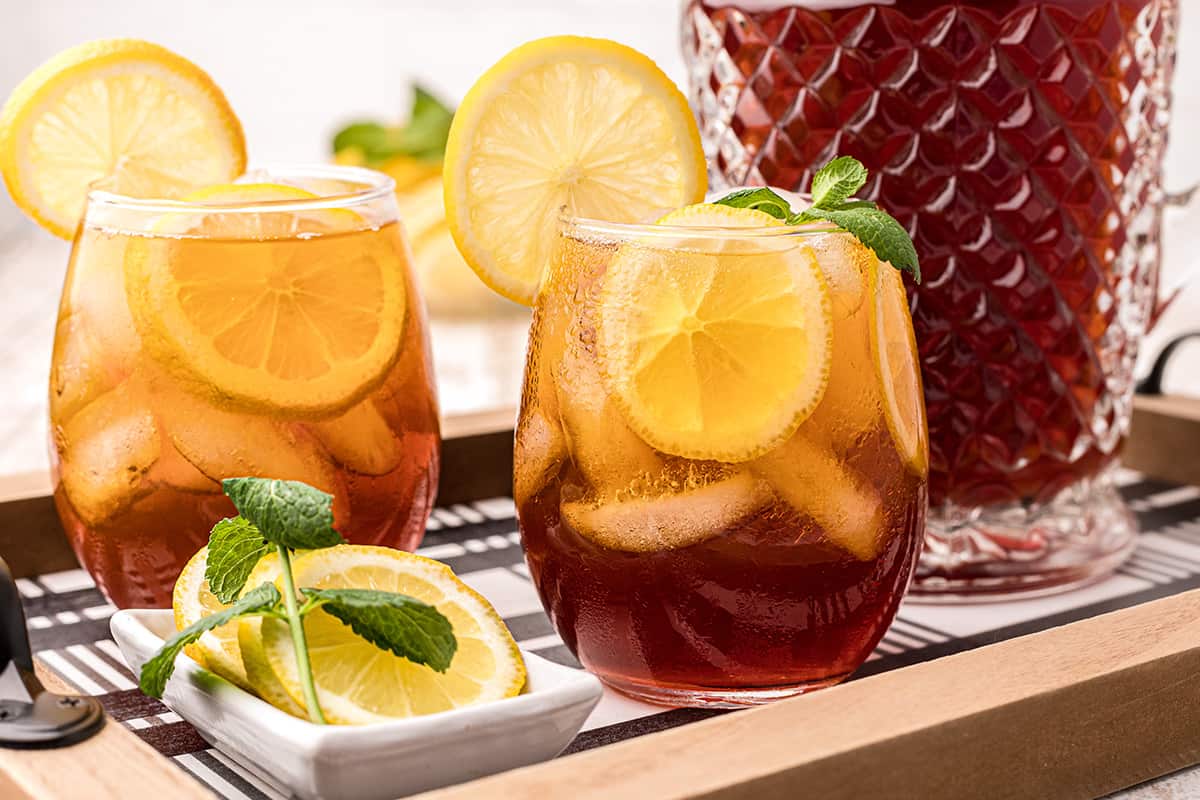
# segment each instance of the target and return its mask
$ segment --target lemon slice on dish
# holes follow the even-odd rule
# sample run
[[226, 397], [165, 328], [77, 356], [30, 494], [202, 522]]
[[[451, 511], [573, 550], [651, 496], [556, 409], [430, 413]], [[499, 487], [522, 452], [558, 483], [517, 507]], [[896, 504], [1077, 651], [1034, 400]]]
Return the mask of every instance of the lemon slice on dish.
[[[125, 260], [126, 288], [131, 314], [147, 348], [165, 368], [189, 378], [206, 393], [237, 408], [293, 418], [330, 415], [357, 403], [383, 380], [397, 355], [406, 315], [403, 250], [384, 234], [362, 229], [366, 223], [352, 211], [303, 207], [317, 196], [298, 188], [268, 184], [236, 184], [203, 189], [187, 199], [214, 206], [213, 214], [191, 209], [164, 215], [156, 227], [162, 236], [144, 237], [131, 244]], [[253, 211], [233, 213], [219, 210], [244, 204], [256, 207]], [[298, 202], [296, 209], [271, 205]]]
[[[261, 633], [262, 617], [255, 616], [244, 618], [234, 624], [237, 628], [237, 639], [247, 681], [254, 692], [261, 698], [288, 714], [303, 719], [308, 719], [305, 709], [290, 696], [271, 667], [263, 646]], [[247, 579], [244, 591], [250, 591], [265, 582], [275, 582], [282, 572], [278, 553], [268, 553], [262, 557]]]
[[[188, 561], [176, 582], [173, 592], [172, 604], [176, 629], [182, 630], [203, 618], [227, 608], [210, 590], [205, 576], [208, 548], [204, 546]], [[204, 667], [244, 689], [251, 689], [243, 664], [238, 638], [238, 624], [236, 620], [203, 633], [196, 642], [185, 647], [185, 652]]]
[[[302, 588], [370, 588], [409, 595], [437, 608], [451, 623], [458, 646], [448, 671], [442, 673], [387, 652], [358, 637], [347, 625], [320, 609], [307, 614], [304, 624], [318, 700], [328, 721], [337, 724], [360, 724], [416, 716], [514, 696], [522, 690], [526, 676], [524, 664], [514, 640], [492, 606], [439, 562], [390, 548], [349, 545], [309, 552], [295, 560], [293, 569], [296, 585]], [[264, 619], [261, 627], [263, 648], [271, 668], [295, 703], [305, 704], [288, 625], [280, 620]]]
[[[828, 287], [810, 249], [784, 237], [765, 235], [756, 246], [747, 246], [743, 237], [723, 241], [721, 235], [698, 232], [693, 239], [681, 231], [678, 246], [663, 247], [657, 240], [625, 244], [614, 256], [600, 287], [597, 311], [597, 343], [606, 385], [626, 416], [631, 428], [655, 449], [681, 457], [738, 462], [752, 459], [786, 440], [819, 404], [828, 381], [832, 340], [831, 304]], [[761, 211], [698, 204], [678, 210], [659, 220], [659, 224], [708, 228], [774, 228], [783, 224]]]
[[560, 35], [530, 42], [512, 51], [476, 82], [455, 114], [448, 141], [443, 171], [447, 221], [464, 259], [491, 288], [516, 302], [531, 305], [556, 236], [560, 212], [618, 222], [634, 222], [701, 199], [706, 189], [706, 168], [697, 127], [683, 94], [649, 58], [628, 47], [606, 40]]
[[928, 431], [915, 336], [901, 273], [889, 264], [875, 260], [872, 273], [870, 336], [871, 353], [877, 369], [885, 420], [901, 459], [912, 472], [923, 478], [928, 472]]
[[163, 47], [139, 40], [111, 39], [90, 42], [64, 51], [34, 71], [12, 93], [0, 114], [0, 171], [15, 203], [46, 229], [63, 238], [71, 238], [81, 217], [89, 187], [100, 180], [107, 190], [138, 197], [178, 198], [202, 186], [231, 180], [243, 172], [247, 158], [242, 127], [220, 89], [202, 69]]

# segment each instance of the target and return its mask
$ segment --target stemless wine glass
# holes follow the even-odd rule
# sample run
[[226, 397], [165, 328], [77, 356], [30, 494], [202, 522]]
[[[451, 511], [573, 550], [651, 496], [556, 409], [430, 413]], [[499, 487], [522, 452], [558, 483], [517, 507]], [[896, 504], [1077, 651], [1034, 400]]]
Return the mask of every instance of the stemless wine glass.
[[[763, 702], [839, 682], [864, 662], [896, 614], [919, 553], [926, 511], [927, 433], [911, 324], [900, 274], [847, 234], [823, 227], [712, 228], [621, 224], [565, 219], [534, 313], [514, 458], [514, 493], [531, 576], [561, 637], [584, 666], [621, 691], [647, 700], [678, 705], [742, 705]], [[792, 409], [793, 386], [820, 386], [797, 416], [799, 428], [775, 425], [781, 408]]]
[[50, 382], [55, 501], [75, 553], [116, 605], [169, 605], [174, 581], [188, 557], [204, 544], [213, 522], [236, 512], [219, 487], [223, 478], [246, 475], [303, 481], [333, 494], [336, 526], [350, 541], [412, 549], [420, 542], [436, 489], [439, 455], [438, 415], [423, 312], [415, 290], [390, 178], [368, 170], [327, 167], [278, 167], [251, 172], [237, 184], [205, 190], [185, 201], [134, 199], [94, 188], [73, 246], [58, 318]]

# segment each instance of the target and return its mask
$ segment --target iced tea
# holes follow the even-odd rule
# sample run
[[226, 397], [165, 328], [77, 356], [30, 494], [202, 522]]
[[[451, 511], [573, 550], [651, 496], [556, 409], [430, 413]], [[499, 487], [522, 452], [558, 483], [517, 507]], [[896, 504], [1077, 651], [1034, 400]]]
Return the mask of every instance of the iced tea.
[[[893, 619], [919, 553], [926, 505], [927, 443], [915, 349], [900, 274], [847, 234], [827, 229], [717, 230], [566, 222], [535, 307], [515, 451], [514, 491], [530, 572], [559, 634], [584, 666], [610, 684], [637, 697], [676, 704], [749, 704], [841, 681], [864, 661]], [[779, 399], [772, 377], [745, 357], [760, 346], [784, 354], [821, 387], [798, 429], [759, 439], [745, 439], [744, 430], [776, 431], [767, 412]], [[720, 349], [726, 347], [728, 373], [694, 374], [693, 370]], [[629, 358], [630, 342], [645, 335], [646, 349]], [[704, 443], [724, 456], [697, 458]]]
[[437, 411], [423, 316], [388, 181], [363, 170], [317, 170], [313, 173], [265, 177], [283, 184], [248, 183], [222, 187], [188, 203], [132, 200], [94, 191], [75, 241], [58, 320], [51, 375], [50, 399], [57, 505], [75, 552], [117, 606], [169, 605], [172, 584], [188, 557], [205, 543], [214, 521], [236, 513], [219, 488], [221, 478], [251, 475], [303, 481], [333, 494], [337, 528], [353, 541], [412, 549], [419, 543], [436, 489], [439, 447]]

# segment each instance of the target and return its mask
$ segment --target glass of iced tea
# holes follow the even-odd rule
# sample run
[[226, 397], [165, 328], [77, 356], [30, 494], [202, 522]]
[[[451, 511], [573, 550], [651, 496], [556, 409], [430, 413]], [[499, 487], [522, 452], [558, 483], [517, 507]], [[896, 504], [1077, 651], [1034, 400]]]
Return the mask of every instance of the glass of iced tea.
[[169, 606], [173, 584], [186, 559], [205, 543], [213, 522], [236, 512], [219, 487], [221, 478], [250, 475], [303, 481], [333, 494], [337, 528], [352, 541], [413, 549], [420, 540], [436, 489], [439, 454], [438, 414], [422, 308], [416, 293], [389, 177], [365, 170], [329, 166], [256, 170], [233, 184], [204, 189], [182, 201], [136, 199], [93, 188], [74, 243], [57, 322], [49, 391], [56, 504], [74, 550], [104, 592], [119, 606]]
[[787, 227], [756, 211], [725, 218], [718, 206], [681, 208], [654, 226], [565, 219], [535, 304], [514, 457], [514, 493], [531, 576], [561, 637], [585, 667], [625, 694], [673, 705], [748, 705], [838, 683], [863, 663], [893, 619], [919, 554], [926, 510], [927, 434], [912, 327], [900, 273], [844, 232], [822, 226]]

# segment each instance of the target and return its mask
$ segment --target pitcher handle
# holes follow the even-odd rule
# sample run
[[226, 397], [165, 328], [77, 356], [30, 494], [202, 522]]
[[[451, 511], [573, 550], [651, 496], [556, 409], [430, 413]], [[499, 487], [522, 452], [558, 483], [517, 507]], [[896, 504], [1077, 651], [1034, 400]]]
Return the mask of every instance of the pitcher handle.
[[[1194, 252], [1200, 251], [1200, 184], [1196, 184], [1178, 193], [1167, 193], [1164, 203], [1163, 231], [1171, 230], [1171, 238], [1179, 237], [1171, 245], [1173, 250], [1179, 248], [1189, 248]], [[1182, 290], [1195, 276], [1200, 266], [1200, 259], [1192, 258], [1190, 266], [1167, 287], [1160, 286], [1149, 320], [1149, 328], [1153, 327], [1178, 297]]]

